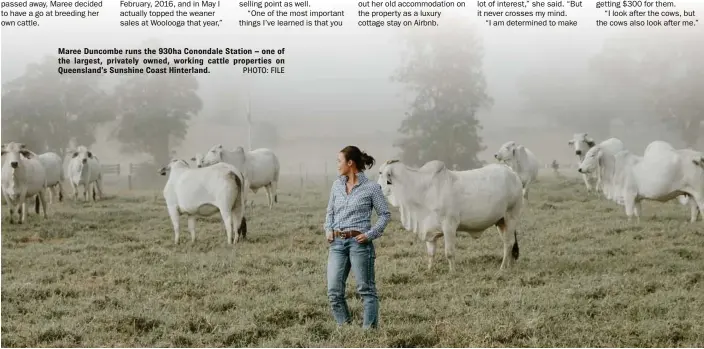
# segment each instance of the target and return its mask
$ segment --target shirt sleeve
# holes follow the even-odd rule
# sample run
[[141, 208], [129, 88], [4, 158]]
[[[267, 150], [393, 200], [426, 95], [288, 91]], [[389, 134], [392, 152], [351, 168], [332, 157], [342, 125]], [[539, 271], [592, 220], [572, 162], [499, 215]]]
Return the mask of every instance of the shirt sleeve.
[[326, 215], [324, 226], [324, 231], [327, 233], [332, 231], [332, 226], [334, 222], [334, 200], [335, 188], [335, 184], [333, 183], [330, 193], [329, 197], [329, 201], [327, 206]]
[[366, 233], [368, 240], [373, 240], [378, 238], [382, 236], [384, 230], [390, 220], [391, 215], [388, 207], [386, 199], [384, 196], [380, 185], [375, 183], [374, 189], [372, 191], [372, 204], [378, 217], [376, 224]]

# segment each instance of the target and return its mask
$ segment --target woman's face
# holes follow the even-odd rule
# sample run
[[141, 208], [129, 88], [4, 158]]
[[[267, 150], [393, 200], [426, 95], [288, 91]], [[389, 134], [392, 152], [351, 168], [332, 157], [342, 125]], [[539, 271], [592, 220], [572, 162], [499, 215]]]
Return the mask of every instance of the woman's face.
[[338, 165], [338, 171], [340, 175], [345, 175], [349, 173], [350, 169], [351, 161], [347, 161], [343, 153], [338, 153], [338, 157], [337, 161]]

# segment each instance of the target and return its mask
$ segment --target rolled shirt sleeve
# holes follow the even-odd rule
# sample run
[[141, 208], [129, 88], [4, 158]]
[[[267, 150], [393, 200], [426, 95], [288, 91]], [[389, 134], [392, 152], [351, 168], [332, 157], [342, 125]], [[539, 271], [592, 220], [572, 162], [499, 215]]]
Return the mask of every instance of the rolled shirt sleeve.
[[326, 234], [331, 234], [333, 230], [332, 226], [334, 222], [334, 202], [335, 186], [334, 182], [330, 192], [329, 201], [327, 206], [325, 222], [323, 227]]
[[374, 188], [371, 195], [373, 208], [374, 208], [376, 213], [377, 213], [378, 219], [374, 226], [367, 232], [365, 234], [369, 240], [373, 240], [378, 238], [382, 236], [384, 230], [390, 220], [391, 215], [388, 206], [386, 199], [383, 194], [380, 184], [375, 184]]

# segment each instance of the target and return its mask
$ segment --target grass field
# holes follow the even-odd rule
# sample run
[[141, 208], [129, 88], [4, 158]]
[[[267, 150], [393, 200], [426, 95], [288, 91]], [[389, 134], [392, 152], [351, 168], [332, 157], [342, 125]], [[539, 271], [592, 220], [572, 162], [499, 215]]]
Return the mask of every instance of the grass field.
[[587, 195], [579, 179], [543, 180], [531, 191], [531, 200], [520, 224], [520, 258], [512, 271], [500, 272], [502, 240], [492, 227], [477, 241], [465, 234], [458, 234], [457, 273], [450, 276], [440, 243], [435, 272], [427, 273], [425, 245], [400, 227], [396, 210], [383, 238], [377, 241], [377, 283], [380, 295], [380, 330], [366, 334], [360, 329], [362, 308], [350, 274], [347, 295], [355, 320], [354, 325], [337, 330], [329, 310], [325, 279], [327, 244], [321, 231], [328, 190], [309, 188], [302, 196], [296, 185], [284, 186], [273, 212], [264, 207], [265, 193], [253, 195], [258, 206], [248, 213], [248, 240], [232, 248], [225, 245], [225, 234], [219, 216], [197, 220], [197, 242], [191, 246], [185, 218], [182, 222], [181, 246], [174, 246], [172, 228], [160, 191], [137, 193], [108, 192], [114, 196], [94, 204], [66, 202], [51, 207], [48, 222], [30, 213], [25, 225], [7, 225], [7, 210], [3, 207], [2, 246], [2, 347], [32, 346], [245, 347], [256, 346], [279, 347], [434, 347], [478, 346], [495, 347], [537, 346], [541, 347], [704, 346], [704, 222], [688, 223], [689, 209], [673, 202], [666, 204], [644, 203], [642, 223], [627, 223], [621, 206]]

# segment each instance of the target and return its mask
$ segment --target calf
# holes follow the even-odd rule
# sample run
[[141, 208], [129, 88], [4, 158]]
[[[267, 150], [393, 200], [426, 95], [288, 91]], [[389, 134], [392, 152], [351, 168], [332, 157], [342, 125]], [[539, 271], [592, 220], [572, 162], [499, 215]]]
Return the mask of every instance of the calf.
[[6, 155], [4, 163], [2, 167], [2, 192], [9, 209], [9, 223], [14, 224], [14, 213], [18, 212], [20, 215], [18, 224], [23, 224], [26, 218], [26, 199], [36, 195], [35, 202], [35, 212], [39, 214], [41, 205], [44, 218], [48, 218], [46, 211], [45, 191], [47, 187], [46, 182], [46, 172], [44, 167], [33, 152], [29, 151], [24, 144], [12, 142], [2, 146], [2, 155]]
[[169, 171], [169, 176], [163, 191], [163, 195], [166, 201], [168, 212], [174, 228], [174, 243], [179, 244], [180, 228], [179, 221], [181, 214], [188, 215], [188, 225], [191, 235], [191, 243], [195, 242], [195, 216], [210, 216], [219, 211], [224, 222], [227, 235], [227, 244], [233, 244], [232, 230], [237, 232], [234, 243], [238, 241], [240, 234], [244, 239], [246, 235], [246, 222], [244, 216], [245, 209], [246, 191], [244, 184], [244, 177], [241, 171], [232, 165], [225, 163], [219, 163], [208, 167], [196, 168], [190, 168], [186, 161], [175, 159], [158, 171], [162, 175], [166, 175]]

